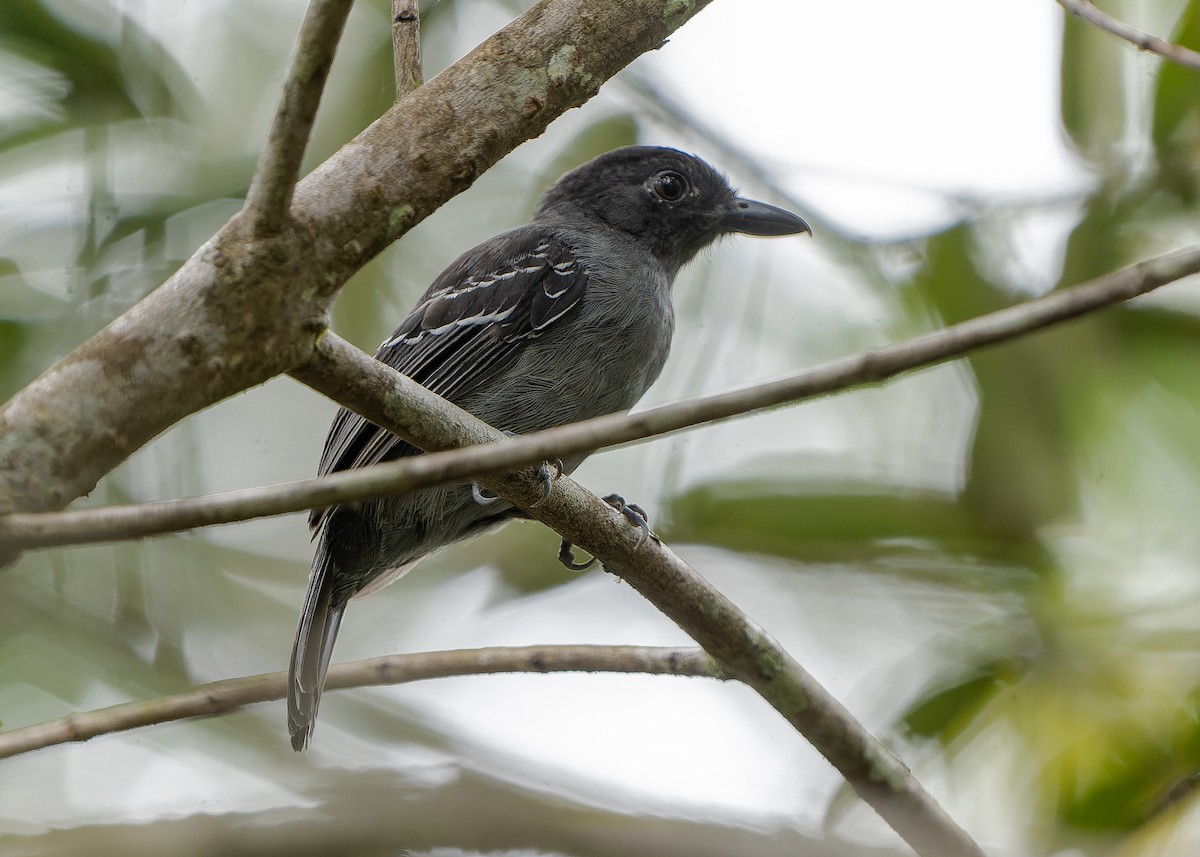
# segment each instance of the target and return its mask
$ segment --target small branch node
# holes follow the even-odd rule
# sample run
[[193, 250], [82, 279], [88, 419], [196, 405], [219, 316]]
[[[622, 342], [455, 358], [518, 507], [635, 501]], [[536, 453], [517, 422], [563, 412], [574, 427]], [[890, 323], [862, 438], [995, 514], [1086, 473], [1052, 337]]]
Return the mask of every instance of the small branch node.
[[392, 0], [392, 30], [396, 95], [398, 100], [417, 88], [422, 84], [423, 77], [420, 42], [419, 0]]
[[1186, 47], [1166, 41], [1158, 37], [1141, 31], [1099, 9], [1089, 0], [1056, 0], [1069, 13], [1090, 23], [1132, 44], [1141, 51], [1153, 53], [1177, 64], [1200, 72], [1200, 54]]

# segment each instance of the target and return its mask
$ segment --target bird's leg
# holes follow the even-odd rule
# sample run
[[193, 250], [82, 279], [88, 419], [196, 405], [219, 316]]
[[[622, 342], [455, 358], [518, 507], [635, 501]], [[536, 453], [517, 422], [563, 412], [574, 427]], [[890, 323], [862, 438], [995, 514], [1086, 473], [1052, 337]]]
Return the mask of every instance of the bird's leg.
[[[648, 523], [648, 514], [640, 505], [628, 503], [621, 495], [614, 493], [603, 498], [603, 500], [622, 514], [631, 525], [639, 527], [641, 531], [636, 547], [640, 547], [648, 538], [653, 539], [656, 543], [661, 541], [651, 530]], [[585, 562], [577, 562], [572, 551], [573, 544], [565, 538], [561, 541], [558, 557], [559, 561], [570, 570], [577, 571], [585, 570], [595, 563], [596, 557], [591, 557]]]
[[[553, 463], [546, 461], [542, 462], [538, 470], [538, 476], [543, 488], [543, 497], [531, 506], [535, 509], [547, 502], [552, 492], [553, 482], [564, 474], [564, 467], [561, 459], [556, 459]], [[488, 505], [499, 499], [495, 494], [473, 482], [471, 484], [472, 498], [478, 505]], [[510, 431], [505, 431], [506, 436], [515, 438], [516, 434]]]

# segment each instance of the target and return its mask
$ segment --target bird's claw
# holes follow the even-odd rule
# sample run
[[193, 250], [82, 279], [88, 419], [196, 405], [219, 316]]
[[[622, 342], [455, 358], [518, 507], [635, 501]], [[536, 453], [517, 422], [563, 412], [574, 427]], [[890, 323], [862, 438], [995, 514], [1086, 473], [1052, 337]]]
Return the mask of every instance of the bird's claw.
[[500, 498], [493, 493], [473, 482], [471, 485], [472, 498], [474, 502], [480, 505], [490, 505]]
[[537, 508], [545, 504], [551, 496], [554, 482], [564, 474], [564, 467], [561, 459], [555, 459], [552, 466], [549, 461], [543, 461], [539, 467], [538, 474], [543, 490], [543, 497], [531, 506]]
[[[651, 531], [648, 521], [648, 515], [641, 505], [626, 502], [622, 496], [614, 493], [606, 496], [602, 499], [619, 512], [633, 525], [641, 530], [635, 549], [641, 546], [648, 538], [660, 543], [659, 537]], [[596, 557], [591, 557], [585, 562], [577, 562], [574, 557], [572, 543], [565, 538], [561, 541], [558, 557], [559, 561], [567, 568], [574, 571], [582, 571], [591, 567], [596, 561]]]
[[[538, 470], [538, 476], [543, 488], [543, 495], [541, 499], [532, 505], [532, 508], [538, 508], [548, 501], [551, 495], [554, 481], [561, 477], [564, 473], [564, 467], [561, 459], [555, 459], [552, 467], [551, 462], [543, 461]], [[482, 488], [476, 483], [472, 483], [472, 498], [478, 505], [488, 505], [499, 499], [494, 493]], [[517, 437], [516, 433], [506, 430], [503, 433], [509, 437]]]
[[640, 505], [633, 503], [628, 503], [621, 495], [614, 493], [603, 497], [604, 501], [621, 513], [632, 525], [640, 528], [641, 534], [635, 547], [640, 547], [649, 537], [658, 540], [651, 530], [648, 521], [648, 514]]
[[564, 538], [561, 542], [558, 556], [558, 560], [568, 569], [574, 571], [583, 571], [591, 567], [596, 561], [596, 557], [590, 557], [584, 562], [576, 562], [572, 549], [573, 545], [570, 541]]

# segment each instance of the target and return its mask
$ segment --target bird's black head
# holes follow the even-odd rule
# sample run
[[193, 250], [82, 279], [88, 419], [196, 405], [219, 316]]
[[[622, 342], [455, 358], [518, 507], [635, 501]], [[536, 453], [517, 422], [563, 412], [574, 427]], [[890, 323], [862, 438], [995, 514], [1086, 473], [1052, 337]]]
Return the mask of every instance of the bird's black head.
[[796, 215], [767, 204], [739, 198], [715, 169], [698, 158], [673, 149], [647, 146], [632, 146], [609, 151], [565, 175], [542, 196], [533, 220], [564, 222], [586, 227], [598, 222], [633, 236], [675, 271], [720, 235], [735, 232], [756, 235], [785, 235], [811, 231], [806, 222]]

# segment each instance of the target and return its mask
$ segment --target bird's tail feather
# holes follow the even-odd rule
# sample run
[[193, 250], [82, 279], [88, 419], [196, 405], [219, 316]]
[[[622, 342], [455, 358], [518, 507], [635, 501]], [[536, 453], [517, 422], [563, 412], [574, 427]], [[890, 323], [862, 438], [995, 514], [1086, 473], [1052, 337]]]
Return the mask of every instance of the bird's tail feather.
[[305, 751], [311, 737], [330, 660], [345, 606], [344, 602], [336, 605], [332, 603], [332, 561], [328, 551], [319, 548], [310, 577], [308, 589], [300, 617], [290, 662], [287, 692], [288, 720], [292, 746], [297, 751]]

